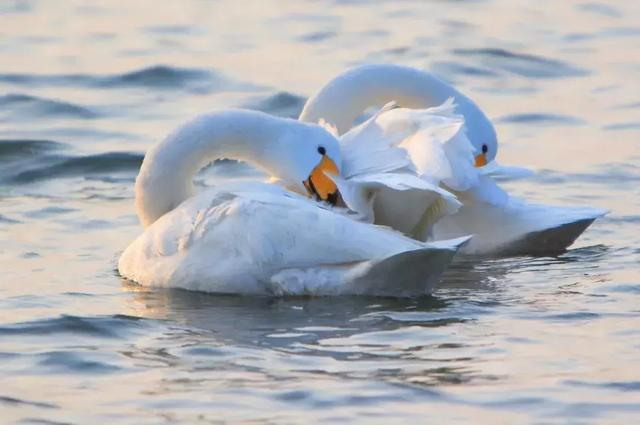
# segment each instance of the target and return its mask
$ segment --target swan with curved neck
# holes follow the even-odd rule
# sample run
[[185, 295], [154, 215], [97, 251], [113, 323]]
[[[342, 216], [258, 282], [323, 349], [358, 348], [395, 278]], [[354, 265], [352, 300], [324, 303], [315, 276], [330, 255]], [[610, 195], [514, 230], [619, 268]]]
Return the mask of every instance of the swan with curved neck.
[[147, 152], [136, 181], [136, 208], [139, 219], [146, 227], [193, 195], [193, 177], [203, 167], [217, 159], [233, 159], [249, 162], [271, 175], [302, 191], [306, 190], [323, 200], [335, 201], [337, 187], [323, 172], [337, 173], [340, 166], [340, 150], [334, 137], [318, 126], [298, 122], [294, 120], [275, 118], [261, 112], [232, 110], [200, 116], [170, 134], [165, 140]]
[[307, 100], [299, 119], [305, 122], [317, 122], [321, 119], [333, 126], [342, 134], [348, 131], [353, 125], [355, 120], [368, 108], [374, 106], [381, 106], [393, 100], [399, 107], [413, 109], [423, 109], [440, 105], [452, 97], [456, 105], [456, 112], [464, 117], [467, 137], [476, 149], [476, 166], [484, 166], [496, 157], [498, 146], [496, 132], [490, 120], [478, 106], [469, 98], [450, 85], [433, 75], [424, 71], [409, 67], [390, 64], [374, 64], [356, 67], [338, 75]]
[[[388, 229], [356, 221], [327, 207], [337, 199], [336, 185], [331, 177], [340, 173], [341, 155], [337, 139], [320, 126], [289, 119], [276, 118], [260, 112], [233, 110], [203, 115], [180, 127], [147, 153], [136, 181], [136, 208], [145, 231], [125, 249], [118, 262], [118, 270], [123, 277], [146, 286], [169, 287], [220, 293], [285, 295], [321, 295], [358, 294], [400, 296], [425, 294], [430, 292], [460, 246], [467, 242], [468, 237], [431, 244], [420, 242]], [[262, 169], [297, 191], [292, 192], [279, 185], [251, 182], [219, 184], [194, 195], [192, 178], [204, 165], [221, 158], [243, 160]], [[309, 198], [295, 193], [307, 191]], [[311, 196], [326, 202], [318, 204]]]

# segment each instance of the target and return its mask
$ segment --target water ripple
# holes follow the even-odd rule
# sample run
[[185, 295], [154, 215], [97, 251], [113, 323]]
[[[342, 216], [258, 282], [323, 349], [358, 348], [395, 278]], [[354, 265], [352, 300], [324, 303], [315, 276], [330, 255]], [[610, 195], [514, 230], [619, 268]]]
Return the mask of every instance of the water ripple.
[[640, 381], [623, 381], [601, 382], [590, 382], [575, 380], [569, 380], [564, 382], [566, 385], [577, 386], [589, 387], [596, 388], [611, 389], [624, 392], [640, 392]]
[[462, 64], [451, 61], [440, 61], [432, 63], [433, 70], [438, 74], [446, 77], [447, 80], [451, 74], [457, 75], [481, 77], [497, 77], [498, 73], [487, 68], [479, 66], [475, 66], [467, 64]]
[[614, 131], [635, 130], [640, 130], [640, 122], [620, 122], [622, 123], [617, 123], [606, 125], [602, 129]]
[[[184, 86], [190, 82], [197, 81], [208, 81], [223, 80], [223, 78], [209, 71], [200, 69], [178, 68], [160, 65], [146, 68], [108, 77], [102, 77], [99, 82], [101, 86], [106, 87], [132, 86], [158, 88], [172, 87], [177, 88]], [[216, 81], [221, 83], [224, 81]]]
[[622, 16], [619, 10], [612, 6], [601, 3], [590, 2], [578, 5], [578, 9], [585, 12], [592, 13], [602, 16], [612, 18], [619, 18]]
[[39, 166], [18, 172], [5, 178], [9, 183], [22, 184], [31, 183], [43, 180], [63, 177], [86, 176], [94, 174], [108, 174], [113, 172], [126, 171], [134, 173], [138, 170], [142, 162], [144, 155], [140, 153], [124, 152], [108, 152], [104, 153], [76, 157], [61, 156], [56, 158], [53, 164], [43, 166]]
[[0, 162], [17, 159], [25, 157], [31, 157], [40, 155], [58, 149], [66, 147], [64, 144], [57, 142], [46, 140], [6, 140], [0, 139]]
[[37, 354], [38, 359], [37, 364], [46, 369], [48, 373], [56, 372], [57, 373], [77, 373], [96, 374], [109, 373], [121, 371], [121, 367], [98, 359], [100, 356], [96, 353], [81, 351], [73, 351], [65, 350], [63, 351], [53, 351]]
[[598, 172], [578, 173], [567, 173], [555, 170], [546, 169], [542, 169], [536, 172], [531, 178], [540, 183], [550, 184], [554, 184], [570, 182], [581, 182], [594, 184], [609, 185], [613, 184], [620, 185], [623, 183], [631, 183], [640, 181], [640, 168], [634, 164], [628, 163], [607, 163], [599, 166]]
[[0, 214], [0, 223], [9, 224], [16, 224], [21, 222], [19, 221], [11, 218]]
[[556, 78], [582, 76], [586, 75], [590, 72], [559, 60], [546, 58], [530, 54], [512, 52], [506, 49], [494, 48], [479, 48], [475, 49], [456, 49], [452, 52], [459, 56], [478, 57], [486, 67], [499, 69], [526, 77], [535, 78]]
[[99, 116], [96, 112], [86, 107], [67, 102], [27, 95], [21, 94], [9, 94], [0, 97], [0, 112], [4, 112], [6, 120], [13, 120], [22, 118], [27, 119], [50, 117], [63, 117], [85, 119], [91, 119]]
[[520, 113], [518, 114], [511, 114], [496, 119], [496, 123], [533, 124], [538, 124], [555, 125], [559, 124], [572, 125], [579, 125], [584, 124], [584, 121], [576, 117], [567, 115], [546, 113]]
[[55, 318], [50, 318], [8, 325], [0, 326], [0, 336], [28, 335], [37, 336], [50, 336], [54, 334], [69, 334], [89, 336], [104, 338], [118, 338], [133, 328], [139, 328], [144, 323], [142, 319], [133, 316], [121, 315], [117, 315], [102, 317], [85, 317], [65, 315]]
[[279, 116], [293, 118], [297, 118], [302, 110], [306, 100], [304, 97], [286, 92], [278, 92], [265, 98], [261, 98], [244, 106], [249, 109], [253, 109]]
[[6, 396], [0, 396], [0, 404], [11, 405], [24, 405], [32, 407], [45, 408], [50, 409], [55, 408], [59, 408], [59, 406], [53, 404], [40, 402], [29, 401], [12, 397]]
[[332, 38], [336, 36], [336, 32], [332, 31], [320, 31], [308, 33], [298, 37], [298, 40], [303, 42], [310, 43], [318, 43]]
[[164, 89], [181, 89], [188, 88], [196, 91], [209, 92], [232, 90], [251, 90], [259, 87], [254, 84], [239, 82], [226, 77], [215, 71], [195, 68], [181, 68], [162, 65], [156, 65], [137, 70], [113, 75], [63, 74], [52, 74], [4, 73], [0, 74], [0, 82], [32, 87], [37, 86], [65, 86], [95, 88], [141, 88]]

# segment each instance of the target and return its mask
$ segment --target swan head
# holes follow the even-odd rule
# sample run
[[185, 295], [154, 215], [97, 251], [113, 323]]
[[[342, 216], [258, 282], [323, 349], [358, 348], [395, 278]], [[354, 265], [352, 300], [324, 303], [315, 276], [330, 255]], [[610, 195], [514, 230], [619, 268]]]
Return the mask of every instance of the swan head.
[[475, 159], [475, 167], [482, 167], [493, 161], [495, 158], [497, 153], [498, 145], [496, 133], [490, 122], [486, 118], [486, 122], [484, 126], [473, 126], [476, 127], [481, 127], [473, 131], [469, 131], [470, 123], [465, 116], [467, 131], [467, 136], [474, 147], [476, 152]]
[[338, 141], [336, 137], [320, 126], [312, 124], [297, 123], [295, 131], [287, 132], [283, 138], [281, 145], [283, 149], [278, 153], [277, 177], [293, 184], [300, 191], [306, 191], [308, 195], [317, 199], [335, 205], [338, 199], [338, 188], [331, 176], [336, 176], [340, 174], [342, 160]]

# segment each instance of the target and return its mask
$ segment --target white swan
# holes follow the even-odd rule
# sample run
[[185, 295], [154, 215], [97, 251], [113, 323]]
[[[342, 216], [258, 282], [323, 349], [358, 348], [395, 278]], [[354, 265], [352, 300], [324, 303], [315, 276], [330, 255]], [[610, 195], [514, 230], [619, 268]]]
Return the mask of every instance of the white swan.
[[208, 189], [193, 195], [192, 178], [201, 168], [216, 159], [227, 158], [250, 162], [291, 186], [330, 202], [336, 201], [336, 186], [325, 174], [339, 173], [341, 158], [337, 140], [319, 126], [270, 116], [259, 112], [234, 110], [203, 115], [179, 128], [147, 153], [136, 181], [136, 204], [138, 216], [146, 229], [121, 255], [118, 266], [120, 275], [143, 285], [235, 294], [312, 294], [316, 295], [359, 294], [404, 296], [429, 293], [457, 250], [468, 238], [429, 244], [413, 240], [389, 229], [355, 221], [332, 210], [328, 204], [321, 204], [276, 185], [260, 183], [237, 183]]
[[[606, 213], [600, 209], [584, 207], [561, 207], [533, 204], [511, 197], [492, 180], [491, 175], [521, 176], [527, 172], [521, 168], [498, 166], [495, 161], [498, 145], [495, 131], [490, 121], [475, 103], [446, 83], [423, 71], [396, 65], [366, 65], [349, 70], [335, 77], [307, 101], [299, 119], [308, 122], [323, 122], [334, 127], [340, 135], [349, 129], [341, 138], [345, 155], [343, 165], [371, 156], [371, 150], [380, 151], [380, 145], [404, 149], [421, 178], [433, 184], [441, 184], [455, 193], [463, 205], [454, 215], [450, 208], [429, 223], [430, 228], [421, 228], [422, 234], [407, 232], [407, 228], [397, 227], [385, 213], [381, 218], [383, 222], [422, 240], [429, 238], [449, 238], [466, 234], [475, 234], [474, 239], [461, 250], [466, 254], [491, 255], [536, 254], [559, 252], [567, 248], [596, 219]], [[406, 216], [420, 217], [425, 210], [425, 200], [397, 196], [376, 200], [379, 206], [373, 210], [397, 211], [401, 221], [406, 223]], [[352, 128], [354, 120], [369, 107], [380, 105], [392, 100], [405, 109], [384, 111], [363, 125]], [[455, 111], [445, 102], [451, 98], [455, 101]], [[424, 109], [445, 103], [440, 108]]]

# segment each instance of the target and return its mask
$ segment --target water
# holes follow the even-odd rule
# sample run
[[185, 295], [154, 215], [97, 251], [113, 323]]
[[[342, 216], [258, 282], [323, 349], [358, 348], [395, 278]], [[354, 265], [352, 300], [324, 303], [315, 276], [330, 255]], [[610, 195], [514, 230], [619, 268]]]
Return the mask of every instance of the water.
[[[203, 423], [400, 422], [629, 424], [640, 419], [640, 242], [640, 55], [640, 4], [636, 2], [501, 0], [445, 2], [291, 1], [232, 2], [219, 1], [99, 3], [8, 0], [0, 8], [0, 423]], [[306, 98], [331, 76], [354, 64], [385, 61], [434, 70], [478, 101], [496, 123], [501, 142], [500, 162], [536, 169], [536, 178], [505, 184], [511, 192], [545, 203], [591, 205], [611, 209], [566, 254], [551, 258], [515, 258], [455, 264], [433, 297], [405, 300], [366, 298], [309, 298], [275, 299], [227, 297], [172, 291], [150, 291], [123, 282], [114, 270], [118, 254], [141, 230], [133, 211], [133, 181], [144, 151], [180, 123], [198, 113], [229, 107], [250, 107], [285, 116], [296, 116]], [[224, 172], [240, 176], [255, 175], [245, 167], [220, 162], [200, 178], [207, 185]]]

